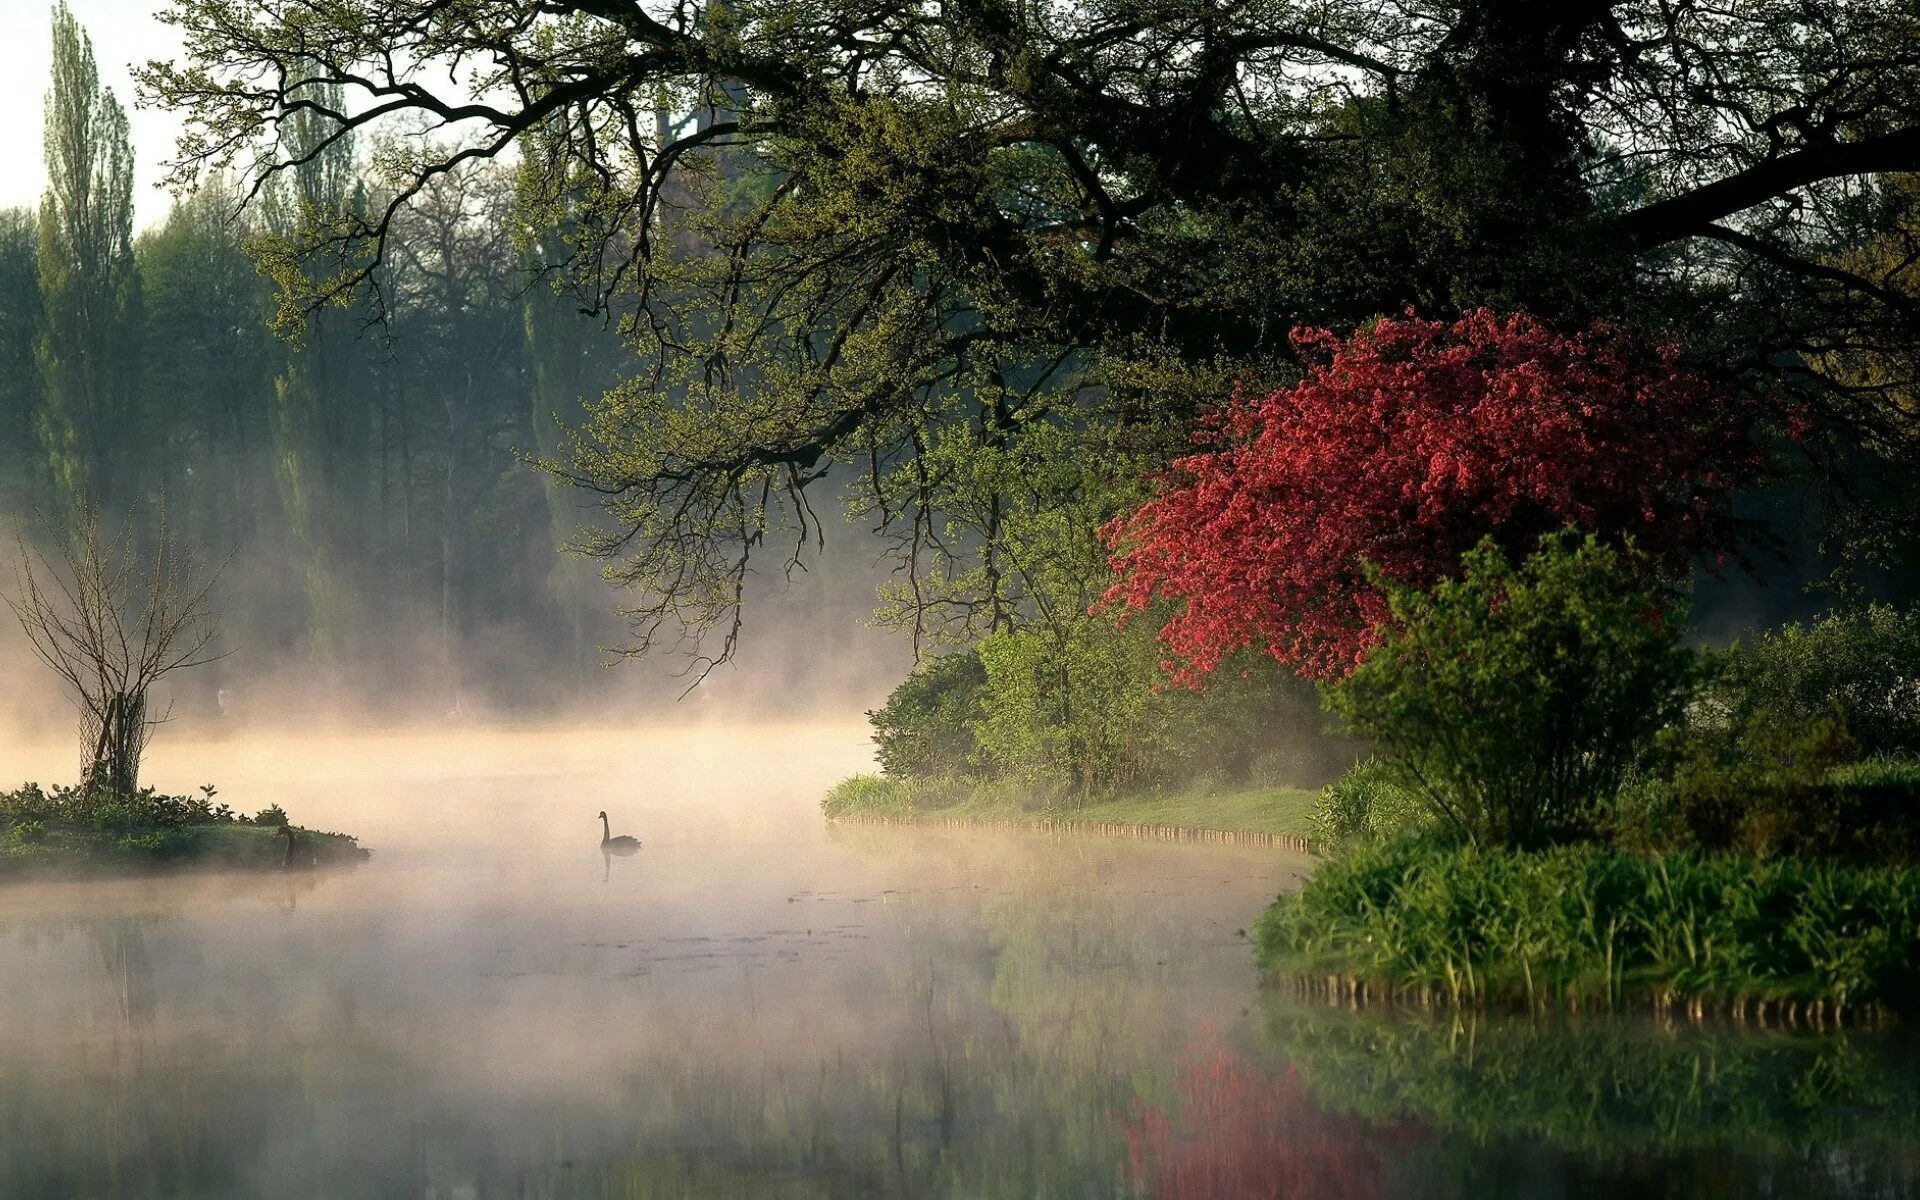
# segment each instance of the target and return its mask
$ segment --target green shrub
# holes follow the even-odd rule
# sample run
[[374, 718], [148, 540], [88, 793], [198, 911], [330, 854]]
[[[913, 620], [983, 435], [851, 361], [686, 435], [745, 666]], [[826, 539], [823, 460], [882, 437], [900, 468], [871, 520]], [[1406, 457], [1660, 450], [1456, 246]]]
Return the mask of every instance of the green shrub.
[[1920, 863], [1920, 759], [1885, 755], [1860, 760], [1835, 708], [1795, 729], [1771, 719], [1755, 720], [1731, 736], [1718, 732], [1687, 736], [1673, 773], [1673, 805], [1680, 837], [1667, 845], [1741, 850], [1758, 855], [1786, 854], [1888, 863]]
[[1313, 840], [1323, 848], [1336, 848], [1376, 844], [1407, 834], [1431, 828], [1432, 817], [1409, 780], [1393, 764], [1371, 756], [1354, 765], [1337, 780], [1320, 791], [1312, 818]]
[[[162, 863], [190, 863], [205, 867], [276, 868], [282, 863], [284, 848], [253, 822], [212, 801], [216, 790], [206, 785], [196, 797], [166, 796], [147, 788], [130, 796], [116, 796], [104, 791], [56, 786], [49, 790], [31, 784], [0, 794], [0, 867], [8, 874], [26, 870], [90, 874], [125, 869], [143, 870]], [[351, 836], [300, 828], [302, 854], [321, 864], [358, 862], [370, 856]], [[286, 814], [276, 804], [261, 812], [258, 824], [286, 824]]]
[[24, 819], [13, 822], [7, 832], [10, 840], [15, 844], [21, 846], [31, 846], [39, 844], [44, 840], [46, 832], [45, 824], [37, 820]]
[[1903, 804], [1920, 799], [1920, 757], [1878, 756], [1836, 768], [1828, 773], [1827, 783], [1834, 788], [1882, 795], [1891, 803]]
[[[1686, 842], [1710, 849], [1738, 848], [1757, 854], [1795, 854], [1890, 862], [1920, 862], [1920, 807], [1896, 762], [1912, 760], [1920, 743], [1920, 611], [1872, 606], [1767, 633], [1716, 656], [1685, 724], [1670, 749], [1675, 808]], [[1865, 759], [1882, 765], [1852, 772]]]
[[1801, 728], [1821, 720], [1838, 721], [1860, 758], [1878, 755], [1920, 755], [1920, 607], [1900, 609], [1878, 604], [1822, 616], [1805, 627], [1793, 623], [1731, 648], [1720, 656], [1707, 699], [1721, 727], [1741, 736], [1757, 725], [1779, 729]]
[[1634, 771], [1622, 782], [1598, 832], [1600, 841], [1620, 849], [1643, 854], [1665, 853], [1696, 845], [1687, 827], [1669, 766], [1655, 763], [1644, 769]]
[[1253, 931], [1261, 962], [1274, 970], [1355, 976], [1396, 988], [1426, 988], [1458, 1004], [1559, 1004], [1570, 998], [1604, 1005], [1698, 996], [1723, 1004], [1768, 1000], [1823, 1001], [1830, 1006], [1910, 1007], [1920, 992], [1920, 871], [1793, 859], [1683, 853], [1650, 859], [1586, 845], [1531, 852], [1405, 841], [1351, 852], [1322, 863], [1299, 892], [1278, 898]]
[[[116, 795], [102, 790], [56, 785], [50, 791], [30, 782], [10, 792], [0, 792], [0, 832], [10, 831], [18, 841], [22, 830], [68, 830], [119, 838], [131, 834], [136, 842], [150, 832], [235, 824], [244, 821], [226, 805], [212, 803], [213, 789], [205, 786], [199, 796], [170, 796], [147, 787], [131, 795]], [[260, 812], [257, 823], [286, 824], [286, 812], [275, 804]]]
[[1442, 582], [1426, 594], [1382, 580], [1393, 614], [1362, 662], [1325, 693], [1328, 706], [1411, 780], [1439, 820], [1470, 838], [1494, 844], [1533, 846], [1577, 838], [1597, 828], [1620, 786], [1660, 729], [1679, 717], [1695, 674], [1694, 655], [1680, 644], [1682, 622], [1665, 598], [1636, 576], [1633, 555], [1567, 531], [1542, 539], [1540, 549], [1516, 569], [1487, 541], [1463, 557], [1463, 578]]
[[175, 843], [166, 831], [153, 830], [140, 834], [129, 834], [118, 839], [117, 846], [121, 851], [156, 857], [166, 857], [175, 847]]
[[1853, 745], [1836, 714], [1823, 713], [1799, 725], [1759, 719], [1730, 730], [1696, 716], [1687, 728], [1674, 732], [1671, 768], [1675, 811], [1687, 845], [1713, 850], [1736, 848], [1763, 855], [1794, 849], [1795, 832], [1816, 809], [1822, 781], [1831, 769], [1854, 758]]
[[973, 770], [979, 745], [972, 729], [980, 714], [980, 698], [988, 678], [977, 653], [970, 650], [933, 658], [914, 671], [893, 690], [884, 706], [868, 713], [882, 770], [888, 775], [902, 778], [966, 773]]
[[951, 776], [939, 776], [909, 780], [905, 790], [907, 801], [916, 812], [928, 812], [950, 808], [968, 801], [979, 788], [991, 786], [991, 781]]

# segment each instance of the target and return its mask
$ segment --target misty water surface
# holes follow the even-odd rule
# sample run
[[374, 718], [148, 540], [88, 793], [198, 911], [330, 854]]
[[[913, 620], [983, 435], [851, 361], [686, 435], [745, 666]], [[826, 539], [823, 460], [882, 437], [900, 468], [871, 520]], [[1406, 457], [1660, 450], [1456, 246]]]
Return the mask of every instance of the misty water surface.
[[[0, 902], [0, 1196], [930, 1196], [1913, 1195], [1920, 1169], [1910, 1060], [1895, 1037], [1750, 1039], [1630, 1026], [1550, 1028], [1377, 1020], [1295, 1005], [1260, 988], [1241, 929], [1308, 865], [1302, 858], [1250, 848], [825, 826], [816, 813], [819, 791], [866, 760], [864, 729], [840, 726], [554, 733], [445, 732], [162, 743], [152, 779], [177, 790], [211, 778], [243, 810], [278, 800], [303, 824], [358, 833], [376, 856], [351, 874], [13, 885]], [[646, 843], [633, 858], [603, 859], [596, 812]], [[21, 749], [12, 758], [51, 774], [59, 753]], [[1817, 1094], [1822, 1078], [1847, 1088], [1845, 1103]]]

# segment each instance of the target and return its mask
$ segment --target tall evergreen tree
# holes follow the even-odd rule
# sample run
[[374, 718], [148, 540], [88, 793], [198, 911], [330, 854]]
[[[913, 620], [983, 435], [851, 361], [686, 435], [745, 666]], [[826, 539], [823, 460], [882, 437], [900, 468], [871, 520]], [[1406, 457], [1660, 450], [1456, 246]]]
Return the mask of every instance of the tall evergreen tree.
[[124, 508], [138, 499], [141, 433], [135, 389], [138, 367], [138, 281], [132, 253], [132, 159], [126, 114], [109, 89], [101, 86], [90, 40], [63, 2], [55, 4], [52, 19], [53, 68], [45, 109], [44, 144], [48, 183], [40, 208], [36, 262], [42, 312], [37, 358], [44, 388], [39, 428], [58, 497], [63, 504]]

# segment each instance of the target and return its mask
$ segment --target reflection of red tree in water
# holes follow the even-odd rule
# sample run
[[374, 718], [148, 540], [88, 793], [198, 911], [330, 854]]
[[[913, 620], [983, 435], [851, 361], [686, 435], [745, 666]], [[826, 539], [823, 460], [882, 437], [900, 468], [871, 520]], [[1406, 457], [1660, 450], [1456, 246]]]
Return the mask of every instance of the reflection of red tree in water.
[[1321, 1114], [1292, 1070], [1278, 1077], [1240, 1061], [1208, 1038], [1180, 1075], [1177, 1123], [1155, 1107], [1140, 1105], [1126, 1127], [1131, 1176], [1153, 1196], [1183, 1200], [1304, 1200], [1360, 1200], [1383, 1194], [1377, 1147], [1368, 1146], [1357, 1123]]

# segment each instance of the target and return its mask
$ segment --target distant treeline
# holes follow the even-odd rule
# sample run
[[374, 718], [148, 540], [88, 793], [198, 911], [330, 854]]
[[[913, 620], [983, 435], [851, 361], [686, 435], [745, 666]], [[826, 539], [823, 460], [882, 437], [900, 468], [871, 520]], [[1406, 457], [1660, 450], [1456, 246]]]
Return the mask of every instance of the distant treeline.
[[264, 270], [277, 239], [321, 211], [378, 201], [377, 161], [397, 148], [332, 141], [294, 121], [283, 131], [295, 153], [312, 159], [295, 181], [242, 210], [239, 186], [218, 175], [136, 238], [132, 232], [133, 161], [124, 109], [100, 83], [88, 37], [62, 6], [53, 15], [54, 62], [45, 118], [48, 188], [37, 210], [0, 210], [0, 508], [36, 537], [54, 536], [83, 505], [98, 509], [106, 523], [166, 521], [173, 536], [216, 558], [234, 555], [224, 585], [229, 622], [251, 659], [307, 664], [326, 677], [383, 685], [388, 674], [453, 692], [501, 652], [566, 667], [546, 674], [555, 689], [570, 687], [609, 631], [588, 626], [609, 607], [589, 568], [553, 552], [590, 510], [521, 460], [553, 450], [567, 421], [614, 378], [621, 344], [617, 331], [538, 278], [538, 239], [515, 236], [512, 168], [495, 163], [443, 176], [403, 213], [367, 300], [320, 312], [291, 338], [273, 331], [274, 287]]

